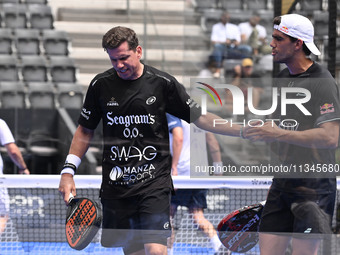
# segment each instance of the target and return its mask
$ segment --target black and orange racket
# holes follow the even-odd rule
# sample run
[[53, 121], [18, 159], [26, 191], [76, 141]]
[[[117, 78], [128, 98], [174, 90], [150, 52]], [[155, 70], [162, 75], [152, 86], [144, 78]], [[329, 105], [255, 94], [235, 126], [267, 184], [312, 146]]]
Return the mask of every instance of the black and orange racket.
[[249, 206], [245, 206], [230, 213], [223, 218], [220, 222], [217, 227], [219, 238], [223, 245], [228, 249], [233, 252], [242, 253], [246, 252], [253, 248], [258, 242], [258, 233], [260, 220], [265, 201], [263, 202], [257, 203]]
[[100, 227], [102, 219], [102, 214], [96, 202], [88, 198], [75, 198], [71, 193], [66, 217], [66, 238], [68, 243], [70, 247], [77, 250], [81, 250], [88, 246], [88, 245], [93, 239], [97, 233]]

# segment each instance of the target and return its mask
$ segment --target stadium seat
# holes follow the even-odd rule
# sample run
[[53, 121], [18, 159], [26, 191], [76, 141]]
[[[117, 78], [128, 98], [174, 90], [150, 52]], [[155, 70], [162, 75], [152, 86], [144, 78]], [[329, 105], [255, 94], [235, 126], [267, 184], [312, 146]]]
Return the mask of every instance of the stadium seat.
[[302, 10], [308, 13], [308, 14], [312, 14], [315, 10], [322, 10], [322, 1], [318, 0], [301, 0], [301, 10]]
[[42, 4], [46, 5], [48, 2], [48, 0], [21, 0], [23, 1], [27, 4]]
[[13, 52], [13, 47], [12, 49], [13, 43], [12, 45], [13, 37], [11, 29], [2, 28], [1, 30], [0, 28], [0, 54], [12, 54]]
[[317, 10], [313, 11], [313, 15], [314, 23], [313, 21], [314, 27], [315, 35], [318, 39], [322, 39], [323, 37], [328, 35], [328, 28], [329, 24], [328, 23], [329, 19], [329, 15], [328, 11], [324, 11]]
[[53, 30], [43, 30], [42, 33], [42, 42], [45, 52], [46, 55], [68, 55], [69, 51], [69, 43], [70, 39], [65, 31]]
[[271, 35], [273, 28], [273, 24], [274, 14], [272, 10], [266, 10], [262, 9], [264, 10], [258, 10], [256, 11], [259, 15], [261, 17], [260, 24], [261, 25], [265, 27], [268, 36], [269, 36], [269, 34], [271, 39]]
[[53, 83], [47, 82], [31, 82], [29, 83], [28, 84], [28, 96], [30, 107], [34, 109], [40, 108], [49, 109], [54, 109], [55, 107], [55, 96], [54, 87]]
[[221, 6], [222, 8], [227, 10], [228, 11], [232, 12], [232, 10], [237, 9], [244, 9], [243, 6], [243, 1], [241, 0], [220, 0], [221, 4]]
[[0, 4], [6, 4], [10, 3], [11, 4], [18, 4], [22, 2], [19, 0], [0, 0]]
[[50, 133], [46, 132], [47, 131], [36, 129], [38, 130], [32, 130], [29, 135], [27, 143], [27, 148], [32, 156], [32, 163], [31, 167], [32, 169], [32, 173], [51, 174], [53, 173], [53, 168], [55, 168], [55, 158], [58, 154], [58, 149], [57, 145], [58, 141], [56, 138], [52, 137]]
[[27, 9], [26, 5], [22, 4], [14, 4], [8, 3], [2, 5], [2, 15], [4, 26], [4, 27], [9, 28], [27, 28], [27, 21], [28, 23], [27, 14]]
[[29, 21], [30, 21], [31, 28], [42, 29], [52, 29], [53, 27], [53, 21], [54, 21], [51, 8], [50, 6], [43, 4], [30, 4], [29, 6], [28, 4], [28, 9], [30, 17]]
[[40, 42], [39, 38], [40, 34], [39, 35], [39, 30], [35, 29], [16, 29], [14, 33], [15, 43], [18, 55], [39, 55], [40, 53]]
[[230, 12], [230, 23], [232, 23], [238, 25], [240, 23], [249, 21], [249, 17], [251, 17], [252, 13], [252, 11], [248, 10], [232, 10], [234, 11]]
[[24, 81], [27, 82], [33, 82], [38, 81], [43, 82], [48, 80], [48, 66], [46, 60], [43, 56], [31, 56], [25, 55], [27, 56], [22, 56], [21, 71], [22, 76]]
[[11, 55], [0, 55], [0, 81], [17, 81], [19, 80], [18, 71], [18, 67], [17, 58]]
[[195, 9], [197, 12], [201, 12], [207, 9], [216, 8], [216, 4], [215, 1], [199, 0], [195, 0]]
[[227, 83], [231, 82], [232, 78], [233, 78], [231, 74], [233, 73], [233, 70], [235, 66], [240, 64], [242, 63], [242, 59], [226, 59], [223, 61], [223, 65], [226, 81]]
[[84, 86], [79, 84], [73, 83], [57, 83], [56, 85], [57, 91], [57, 95], [59, 106], [59, 107], [69, 109], [81, 109], [82, 105], [83, 105], [84, 91]]
[[14, 108], [24, 108], [26, 107], [25, 92], [25, 86], [23, 82], [18, 81], [16, 82], [0, 82], [1, 100], [1, 108], [7, 108], [5, 109]]
[[245, 4], [247, 9], [250, 10], [266, 10], [267, 8], [267, 0], [245, 0]]
[[337, 37], [336, 42], [336, 54], [335, 52], [336, 56], [336, 61], [339, 66], [340, 62], [340, 37]]
[[64, 56], [51, 56], [50, 59], [50, 72], [52, 79], [53, 82], [76, 82], [76, 75], [77, 69], [73, 60], [74, 59]]

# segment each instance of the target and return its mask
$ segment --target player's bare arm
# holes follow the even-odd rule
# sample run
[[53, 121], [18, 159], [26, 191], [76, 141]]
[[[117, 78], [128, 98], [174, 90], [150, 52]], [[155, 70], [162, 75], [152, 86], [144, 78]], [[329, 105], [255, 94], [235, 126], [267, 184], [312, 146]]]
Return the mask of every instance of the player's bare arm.
[[180, 157], [182, 149], [183, 143], [183, 131], [182, 127], [176, 127], [172, 129], [173, 138], [172, 149], [173, 152], [172, 157], [172, 174], [173, 176], [177, 176], [178, 174], [177, 167]]
[[[86, 128], [79, 125], [75, 133], [70, 147], [69, 154], [71, 154], [75, 155], [80, 158], [82, 158], [85, 154], [93, 137], [94, 131]], [[76, 191], [75, 184], [73, 179], [73, 175], [68, 173], [65, 173], [61, 175], [61, 177], [59, 187], [59, 191], [62, 195], [65, 203], [67, 204], [69, 200], [69, 195], [72, 193], [75, 197], [76, 195]]]
[[30, 171], [29, 171], [22, 155], [19, 148], [18, 147], [15, 143], [7, 143], [9, 144], [5, 144], [5, 147], [9, 156], [11, 159], [19, 169], [19, 174], [30, 174]]
[[339, 130], [339, 121], [331, 121], [319, 125], [319, 127], [302, 131], [295, 131], [280, 129], [275, 123], [271, 122], [267, 122], [261, 127], [257, 127], [247, 128], [246, 137], [253, 141], [262, 141], [271, 142], [275, 141], [284, 142], [300, 146], [312, 148], [335, 148], [338, 146]]
[[221, 117], [209, 112], [205, 115], [201, 115], [194, 123], [196, 126], [207, 131], [209, 131], [213, 133], [231, 136], [240, 136], [240, 129], [241, 127], [242, 126], [223, 122], [222, 121]]

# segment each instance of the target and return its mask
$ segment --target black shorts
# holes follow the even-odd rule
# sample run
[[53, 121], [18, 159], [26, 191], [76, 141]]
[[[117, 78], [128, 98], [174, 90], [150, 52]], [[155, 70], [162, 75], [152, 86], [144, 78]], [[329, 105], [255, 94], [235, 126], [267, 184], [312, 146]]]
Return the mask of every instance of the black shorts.
[[303, 194], [283, 192], [272, 187], [269, 192], [265, 206], [262, 215], [260, 226], [260, 232], [263, 232], [275, 234], [290, 234], [297, 238], [321, 238], [320, 234], [331, 234], [331, 222], [334, 211], [336, 193], [320, 194]]
[[208, 190], [206, 189], [179, 189], [175, 191], [175, 195], [173, 196], [171, 200], [171, 204], [177, 206], [184, 206], [190, 209], [202, 209], [207, 208], [206, 196]]
[[162, 189], [158, 190], [153, 190], [147, 193], [121, 199], [101, 199], [103, 211], [103, 218], [101, 244], [105, 247], [123, 247], [125, 253], [128, 254], [143, 249], [145, 243], [158, 243], [166, 245], [167, 239], [171, 234], [170, 217], [170, 203], [171, 193], [170, 189]]

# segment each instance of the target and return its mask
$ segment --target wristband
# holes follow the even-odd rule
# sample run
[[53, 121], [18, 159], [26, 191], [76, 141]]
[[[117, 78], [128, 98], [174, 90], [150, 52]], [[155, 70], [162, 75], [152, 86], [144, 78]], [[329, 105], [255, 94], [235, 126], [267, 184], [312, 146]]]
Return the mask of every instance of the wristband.
[[77, 156], [73, 154], [69, 154], [66, 158], [66, 159], [65, 163], [61, 172], [61, 174], [68, 173], [73, 175], [75, 174], [77, 169], [81, 162], [81, 159]]
[[73, 177], [75, 173], [75, 171], [71, 168], [65, 168], [61, 171], [60, 175], [61, 173], [61, 175], [67, 173], [72, 175]]
[[246, 139], [244, 136], [243, 130], [243, 126], [241, 126], [240, 131], [240, 136], [242, 139]]
[[69, 156], [68, 154], [65, 161], [65, 165], [66, 163], [70, 163], [72, 164], [77, 168], [78, 168], [81, 162], [81, 159], [77, 156], [73, 154], [69, 154]]

